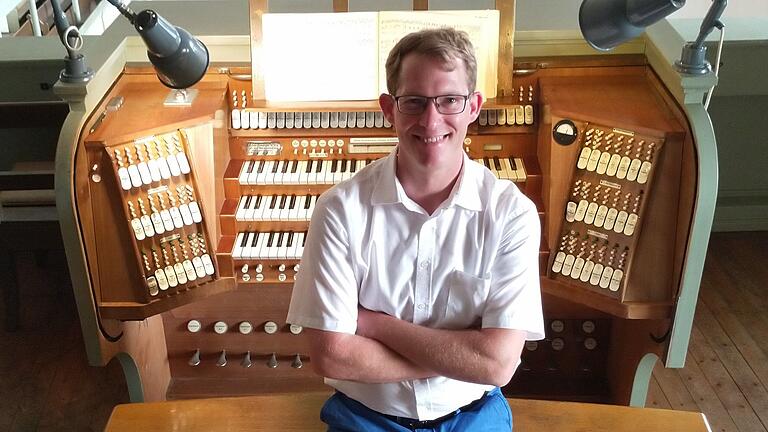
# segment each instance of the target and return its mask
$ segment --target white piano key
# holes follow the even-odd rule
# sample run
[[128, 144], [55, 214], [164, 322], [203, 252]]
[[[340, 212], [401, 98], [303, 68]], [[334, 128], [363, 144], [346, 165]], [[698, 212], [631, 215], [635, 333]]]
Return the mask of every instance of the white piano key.
[[247, 184], [248, 177], [249, 171], [252, 167], [253, 161], [245, 161], [242, 165], [239, 175], [238, 180], [240, 185]]
[[333, 169], [332, 171], [333, 165], [332, 160], [324, 160], [323, 163], [321, 175], [322, 177], [322, 184], [333, 184]]
[[321, 113], [317, 111], [313, 111], [312, 113], [311, 111], [311, 127], [317, 129], [321, 127]]
[[375, 112], [365, 112], [365, 127], [368, 128], [373, 128], [375, 125]]
[[336, 160], [336, 165], [335, 170], [332, 171], [332, 175], [331, 182], [332, 184], [336, 184], [342, 181], [344, 177], [344, 169], [347, 165], [345, 160]]
[[507, 124], [506, 113], [507, 112], [503, 109], [498, 109], [496, 110], [497, 114], [497, 124], [503, 126]]
[[331, 112], [330, 115], [329, 124], [330, 128], [338, 128], [339, 126], [339, 113], [337, 112]]
[[384, 125], [384, 117], [382, 112], [375, 112], [374, 119], [374, 126], [377, 128], [382, 128]]
[[234, 245], [232, 253], [232, 257], [236, 259], [238, 259], [242, 257], [243, 244], [245, 237], [245, 233], [241, 232], [239, 232], [234, 242]]
[[500, 158], [500, 160], [502, 167], [504, 178], [505, 179], [513, 181], [517, 180], [516, 179], [516, 174], [509, 161], [508, 158], [504, 157], [505, 158]]
[[240, 129], [241, 127], [241, 117], [240, 110], [238, 109], [233, 109], [231, 112], [231, 125], [232, 129]]
[[282, 236], [280, 244], [278, 248], [277, 256], [281, 259], [287, 259], [289, 241], [292, 240], [292, 232], [284, 232]]
[[251, 247], [253, 244], [253, 240], [256, 234], [257, 233], [251, 232], [246, 232], [243, 241], [243, 251], [241, 255], [243, 259], [247, 259], [251, 257]]
[[292, 160], [285, 175], [283, 180], [285, 184], [299, 184], [299, 170], [300, 160]]
[[526, 181], [527, 176], [526, 173], [523, 160], [520, 158], [514, 158], [514, 160], [516, 167], [516, 171], [517, 181], [522, 182]]
[[312, 112], [303, 112], [302, 115], [302, 127], [305, 128], [311, 128], [312, 126]]
[[235, 216], [235, 219], [239, 221], [244, 220], [246, 209], [248, 205], [253, 197], [249, 196], [241, 196], [238, 205]]
[[247, 221], [252, 221], [253, 217], [254, 211], [261, 200], [260, 194], [255, 196], [251, 196], [244, 211], [242, 220]]
[[294, 113], [292, 112], [288, 112], [284, 113], [284, 118], [285, 128], [290, 129], [294, 128]]
[[304, 247], [304, 243], [306, 235], [305, 233], [298, 233], [297, 244], [297, 249], [296, 254], [299, 259], [303, 254]]
[[347, 126], [347, 112], [339, 112], [338, 115], [338, 127], [341, 128], [346, 128]]
[[281, 129], [285, 128], [285, 112], [277, 112], [276, 115], [276, 128]]
[[286, 160], [279, 160], [281, 161], [276, 161], [275, 165], [275, 169], [272, 181], [272, 184], [282, 184], [283, 174], [283, 168], [286, 166], [287, 162]]
[[320, 115], [320, 127], [326, 129], [330, 127], [330, 113], [328, 112], [321, 112]]
[[288, 220], [292, 208], [291, 201], [295, 205], [296, 198], [295, 195], [286, 195], [286, 199], [282, 206], [280, 211], [279, 220]]
[[250, 114], [249, 112], [245, 110], [241, 110], [240, 113], [241, 119], [240, 121], [242, 130], [243, 129], [249, 129], [251, 128], [250, 121]]
[[272, 184], [274, 177], [274, 169], [277, 161], [271, 160], [269, 161], [265, 161], [263, 172], [258, 175], [257, 180], [257, 184]]
[[486, 126], [488, 123], [488, 114], [487, 110], [483, 109], [484, 110], [481, 110], [479, 115], [478, 120], [480, 126]]
[[289, 211], [287, 216], [287, 220], [293, 221], [300, 220], [299, 217], [301, 206], [303, 196], [299, 195], [292, 195], [292, 205], [289, 206]]
[[268, 118], [268, 113], [264, 112], [259, 112], [258, 115], [258, 128], [261, 129], [265, 129], [267, 128]]
[[257, 129], [259, 126], [259, 116], [258, 112], [254, 111], [250, 111], [249, 114], [250, 114], [249, 118], [250, 128], [253, 129]]
[[356, 112], [356, 126], [359, 128], [365, 128], [366, 126], [366, 112]]
[[258, 259], [263, 258], [263, 251], [266, 240], [268, 236], [268, 233], [260, 232], [257, 236], [257, 240], [255, 245], [253, 249], [253, 258]]
[[274, 112], [268, 112], [267, 115], [267, 128], [272, 129], [276, 128], [276, 113]]

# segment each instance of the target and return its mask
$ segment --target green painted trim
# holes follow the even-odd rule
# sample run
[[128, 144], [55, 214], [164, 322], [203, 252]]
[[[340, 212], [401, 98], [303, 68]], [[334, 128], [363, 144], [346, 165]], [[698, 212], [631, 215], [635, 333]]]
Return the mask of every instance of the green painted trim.
[[629, 406], [636, 407], [644, 407], [646, 403], [650, 379], [655, 365], [659, 358], [655, 353], [646, 353], [641, 359], [636, 369], [630, 397]]
[[55, 93], [69, 104], [70, 112], [64, 122], [57, 145], [55, 161], [55, 190], [57, 211], [74, 294], [89, 364], [102, 367], [106, 362], [102, 355], [102, 332], [86, 259], [75, 202], [74, 161], [80, 134], [89, 113], [93, 111], [121, 71], [124, 63], [121, 46], [119, 46], [104, 66], [98, 70], [93, 79], [85, 85], [73, 85], [57, 83], [54, 89]]
[[718, 188], [718, 165], [716, 141], [711, 121], [702, 103], [683, 105], [692, 130], [698, 166], [697, 191], [690, 234], [681, 278], [679, 294], [665, 363], [667, 367], [680, 368], [684, 366], [686, 357], [706, 254], [713, 222]]
[[122, 352], [115, 356], [119, 360], [122, 367], [129, 394], [129, 399], [131, 403], [137, 403], [144, 402], [145, 400], [143, 389], [141, 382], [141, 375], [134, 359], [126, 353]]

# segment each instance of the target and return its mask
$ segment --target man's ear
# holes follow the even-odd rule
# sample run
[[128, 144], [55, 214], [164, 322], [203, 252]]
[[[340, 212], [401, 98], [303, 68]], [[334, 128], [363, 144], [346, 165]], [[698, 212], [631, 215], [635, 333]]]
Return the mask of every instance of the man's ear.
[[482, 105], [484, 101], [481, 93], [477, 91], [473, 92], [475, 93], [470, 94], [468, 98], [469, 112], [471, 119], [470, 123], [477, 119], [481, 110]]
[[382, 111], [385, 117], [389, 123], [394, 124], [394, 118], [395, 102], [394, 98], [390, 95], [383, 92], [379, 97], [379, 104]]

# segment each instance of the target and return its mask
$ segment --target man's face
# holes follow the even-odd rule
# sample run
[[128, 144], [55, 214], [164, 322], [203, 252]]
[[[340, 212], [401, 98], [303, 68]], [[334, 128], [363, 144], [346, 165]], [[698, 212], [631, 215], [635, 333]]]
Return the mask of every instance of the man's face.
[[[482, 96], [478, 92], [470, 94], [463, 112], [456, 114], [440, 114], [433, 100], [429, 100], [424, 111], [420, 114], [405, 114], [399, 111], [393, 98], [388, 95], [381, 95], [380, 104], [387, 119], [394, 125], [399, 141], [398, 163], [412, 169], [423, 170], [431, 172], [436, 168], [454, 170], [461, 166], [463, 158], [462, 148], [468, 125], [478, 117], [482, 103]], [[416, 54], [409, 54], [403, 59], [400, 75], [400, 82], [396, 97], [407, 95], [433, 97], [447, 95], [465, 95], [469, 93], [465, 68], [463, 62], [457, 61], [452, 65], [446, 65], [442, 60]]]

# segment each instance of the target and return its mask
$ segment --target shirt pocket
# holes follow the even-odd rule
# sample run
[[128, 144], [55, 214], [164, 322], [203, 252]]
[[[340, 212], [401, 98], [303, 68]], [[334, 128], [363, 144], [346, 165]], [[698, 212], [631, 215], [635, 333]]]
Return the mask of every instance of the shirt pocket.
[[444, 328], [463, 329], [473, 327], [479, 327], [481, 323], [481, 319], [490, 290], [490, 276], [485, 277], [481, 277], [458, 270], [454, 270], [450, 275], [448, 281], [449, 287], [448, 296], [444, 319]]

